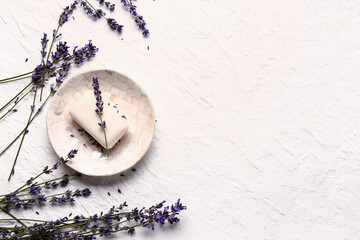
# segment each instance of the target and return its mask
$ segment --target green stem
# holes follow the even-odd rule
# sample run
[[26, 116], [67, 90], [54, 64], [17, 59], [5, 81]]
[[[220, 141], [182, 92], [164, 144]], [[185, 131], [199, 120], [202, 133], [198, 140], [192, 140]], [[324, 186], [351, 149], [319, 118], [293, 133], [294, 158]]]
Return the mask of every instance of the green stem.
[[9, 101], [1, 108], [0, 107], [0, 112], [5, 108], [14, 100], [22, 93], [33, 83], [31, 81], [29, 84], [24, 87], [24, 89], [23, 89]]
[[7, 78], [3, 79], [0, 79], [0, 82], [4, 81], [9, 80], [20, 77], [30, 74], [31, 74], [35, 71], [30, 71], [32, 72], [29, 72], [19, 75]]
[[[76, 219], [68, 219], [68, 220], [63, 222], [64, 225], [56, 226], [52, 229], [57, 230], [59, 230], [69, 228], [73, 228], [79, 226], [81, 226], [91, 218], [83, 218], [85, 219], [78, 220], [78, 222], [69, 223], [67, 224], [66, 222], [74, 221]], [[129, 221], [129, 220], [125, 219], [127, 220], [121, 221], [111, 225], [112, 226], [116, 226], [120, 225]], [[15, 235], [18, 237], [22, 237], [28, 233], [26, 232], [22, 232], [18, 234]], [[49, 235], [48, 237], [47, 234], [49, 233], [43, 233], [42, 236], [47, 236], [47, 238], [45, 239], [51, 239]], [[133, 228], [139, 226], [143, 225], [141, 223], [130, 227], [129, 228]], [[72, 237], [84, 233], [80, 230], [81, 231], [77, 233], [78, 234], [72, 235]], [[125, 215], [131, 212], [124, 212], [122, 213], [118, 213], [121, 215]], [[72, 230], [68, 231], [62, 231], [62, 233], [74, 232], [73, 231], [75, 230]], [[113, 232], [119, 232], [117, 231], [127, 230], [128, 228], [125, 229], [124, 228]], [[25, 239], [29, 239], [31, 237], [29, 236], [27, 237], [23, 238]], [[130, 218], [130, 220], [136, 217], [137, 216], [134, 216]], [[90, 234], [89, 236], [94, 233], [89, 232], [88, 234]], [[31, 228], [33, 228], [33, 226], [28, 227]], [[104, 216], [100, 217], [103, 218], [104, 218]], [[115, 217], [111, 218], [114, 219], [115, 219]]]
[[17, 218], [9, 212], [5, 210], [2, 208], [0, 208], [2, 211], [13, 218], [13, 220], [15, 220], [22, 225], [22, 226], [27, 227], [23, 222], [22, 224], [22, 221]]
[[[2, 156], [16, 141], [26, 130], [26, 126], [13, 140], [7, 147], [0, 152], [0, 156]], [[30, 121], [29, 124], [30, 125], [38, 114], [40, 112], [38, 111], [37, 111]], [[45, 106], [46, 103], [49, 99], [52, 94], [51, 92], [43, 103], [42, 106]], [[57, 84], [55, 88], [59, 85]]]
[[[19, 219], [18, 217], [18, 220], [25, 221], [41, 222], [48, 222], [44, 220], [32, 219]], [[8, 221], [15, 220], [13, 218], [11, 219], [0, 219], [0, 221]]]
[[21, 102], [23, 98], [27, 96], [31, 91], [30, 89], [29, 91], [22, 96], [8, 111], [3, 115], [0, 117], [0, 121], [1, 120], [12, 111], [17, 104]]
[[[107, 139], [106, 133], [105, 126], [103, 126], [104, 137], [105, 139], [106, 151], [107, 157], [109, 157], [109, 153]], [[99, 117], [99, 118], [101, 122], [102, 125], [103, 123], [102, 118], [100, 114]]]
[[12, 168], [9, 175], [8, 180], [9, 182], [10, 180], [12, 175], [14, 175], [14, 169], [20, 152], [28, 127], [30, 124], [31, 119], [35, 110], [35, 103], [37, 90], [35, 88], [35, 91], [33, 101], [31, 108], [30, 114], [28, 119], [27, 124], [25, 128], [25, 130], [22, 136], [22, 138], [18, 149], [14, 160], [13, 163]]
[[[12, 78], [2, 79], [0, 80], [0, 84], [5, 83], [11, 82], [24, 79], [31, 77], [31, 75], [29, 76], [25, 76], [25, 75], [34, 73], [36, 71], [31, 71], [33, 72], [28, 72], [28, 73], [17, 76], [11, 77]], [[56, 61], [53, 62], [53, 64], [55, 64], [63, 60], [65, 60], [69, 58], [74, 56], [75, 55], [70, 55], [72, 56], [65, 57]], [[44, 68], [45, 68], [45, 66], [41, 67]], [[20, 77], [22, 78], [17, 78]], [[24, 76], [26, 77], [23, 77]]]
[[20, 80], [25, 79], [32, 77], [31, 75], [29, 76], [27, 76], [15, 79], [11, 80], [4, 81], [0, 81], [0, 84], [12, 82]]

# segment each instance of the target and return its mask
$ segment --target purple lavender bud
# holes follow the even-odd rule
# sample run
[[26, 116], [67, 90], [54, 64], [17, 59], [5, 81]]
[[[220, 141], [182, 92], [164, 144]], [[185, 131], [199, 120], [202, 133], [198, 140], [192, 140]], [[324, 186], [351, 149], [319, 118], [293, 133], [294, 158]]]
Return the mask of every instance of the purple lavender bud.
[[78, 50], [76, 46], [73, 51], [74, 58], [74, 62], [75, 64], [79, 64], [95, 56], [98, 49], [97, 47], [93, 45], [91, 40], [88, 41], [90, 42], [83, 47], [79, 49]]
[[97, 17], [99, 19], [104, 16], [106, 15], [105, 12], [104, 13], [101, 9], [97, 9], [94, 13], [93, 16], [96, 20]]
[[[101, 95], [101, 91], [99, 89], [99, 84], [98, 79], [97, 77], [93, 77], [93, 81], [92, 85], [94, 90], [94, 94], [96, 98], [96, 104], [95, 102], [96, 107], [95, 112], [100, 116], [102, 115], [103, 107], [103, 103]], [[98, 123], [100, 127], [103, 127], [103, 123]]]
[[31, 185], [33, 180], [33, 177], [31, 177], [28, 181], [27, 179], [26, 185]]
[[47, 166], [43, 169], [43, 173], [48, 174], [52, 172], [51, 169], [50, 171], [48, 166]]
[[78, 151], [79, 150], [74, 149], [72, 150], [68, 153], [68, 158], [74, 158]]
[[87, 197], [92, 193], [90, 190], [91, 189], [86, 188], [81, 191], [82, 196]]
[[120, 34], [122, 33], [123, 25], [118, 24], [115, 19], [109, 18], [108, 17], [107, 22], [111, 29], [116, 31]]
[[80, 5], [81, 5], [84, 10], [85, 10], [88, 15], [92, 16], [94, 13], [91, 7], [89, 6], [88, 5], [85, 1], [81, 1]]
[[47, 44], [49, 40], [47, 39], [47, 35], [45, 32], [44, 35], [42, 39], [41, 40], [42, 47], [41, 54], [43, 59], [45, 57], [47, 52], [45, 50], [47, 46]]
[[57, 62], [58, 61], [62, 60], [70, 55], [68, 50], [69, 48], [69, 46], [67, 46], [67, 42], [61, 42], [61, 41], [57, 44], [55, 53], [52, 52], [51, 54], [52, 60]]
[[146, 23], [143, 18], [143, 16], [139, 15], [136, 10], [137, 7], [134, 4], [133, 6], [132, 0], [121, 0], [121, 3], [123, 3], [125, 7], [128, 7], [131, 14], [135, 19], [136, 20], [134, 20], [137, 25], [142, 32], [143, 36], [145, 36], [145, 37], [149, 35], [149, 30], [145, 27]]
[[110, 11], [114, 11], [115, 9], [115, 4], [111, 4], [109, 7]]

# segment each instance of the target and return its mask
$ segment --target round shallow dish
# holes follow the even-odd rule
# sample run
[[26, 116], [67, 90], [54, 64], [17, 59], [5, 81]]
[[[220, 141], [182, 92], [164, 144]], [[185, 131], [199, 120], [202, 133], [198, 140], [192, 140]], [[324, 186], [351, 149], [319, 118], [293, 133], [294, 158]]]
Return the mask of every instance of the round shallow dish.
[[[61, 86], [53, 97], [49, 105], [47, 116], [47, 128], [50, 141], [54, 149], [59, 156], [66, 157], [67, 153], [72, 149], [77, 149], [78, 153], [75, 158], [68, 162], [67, 165], [79, 172], [92, 176], [107, 176], [116, 174], [127, 170], [137, 163], [144, 155], [150, 147], [154, 135], [155, 127], [155, 115], [153, 107], [150, 100], [144, 90], [127, 76], [111, 70], [96, 70], [81, 74], [70, 79]], [[98, 77], [104, 103], [113, 106], [120, 114], [125, 116], [129, 124], [129, 130], [121, 139], [110, 151], [110, 158], [104, 158], [104, 155], [95, 140], [91, 137], [75, 122], [70, 117], [68, 111], [71, 105], [78, 99], [88, 90], [92, 90], [92, 77]]]

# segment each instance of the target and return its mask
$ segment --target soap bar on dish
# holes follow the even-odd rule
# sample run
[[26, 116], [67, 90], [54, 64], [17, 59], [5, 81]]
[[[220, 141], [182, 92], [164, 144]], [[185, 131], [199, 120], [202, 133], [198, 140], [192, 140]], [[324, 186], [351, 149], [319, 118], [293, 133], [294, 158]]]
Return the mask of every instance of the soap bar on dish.
[[[106, 146], [103, 128], [100, 127], [98, 123], [100, 123], [99, 115], [95, 112], [96, 106], [96, 100], [95, 96], [93, 92], [89, 90], [69, 109], [69, 114], [74, 121], [75, 121], [86, 131], [98, 142], [105, 148]], [[127, 132], [128, 128], [128, 124], [126, 120], [119, 114], [117, 114], [116, 110], [104, 103], [103, 113], [102, 120], [106, 122], [106, 128], [105, 128], [108, 146], [109, 149], [113, 147], [123, 135]]]

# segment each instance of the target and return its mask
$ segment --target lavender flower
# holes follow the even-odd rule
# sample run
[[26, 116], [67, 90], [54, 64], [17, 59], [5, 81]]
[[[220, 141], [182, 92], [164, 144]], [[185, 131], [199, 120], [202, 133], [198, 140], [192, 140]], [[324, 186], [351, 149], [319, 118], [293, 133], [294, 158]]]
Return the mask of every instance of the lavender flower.
[[48, 53], [45, 51], [47, 46], [47, 44], [49, 40], [47, 39], [47, 35], [45, 32], [44, 35], [42, 39], [41, 40], [42, 47], [41, 54], [43, 59], [46, 55]]
[[67, 6], [61, 14], [59, 18], [59, 26], [61, 26], [66, 22], [67, 22], [69, 17], [73, 12], [73, 10], [77, 7], [75, 6], [79, 3], [75, 0], [70, 6]]
[[106, 122], [102, 120], [103, 110], [104, 102], [103, 104], [101, 93], [99, 86], [98, 78], [97, 77], [93, 77], [93, 81], [92, 85], [94, 90], [94, 94], [96, 99], [96, 107], [95, 111], [96, 113], [99, 117], [100, 122], [98, 124], [103, 130], [104, 131], [104, 135], [106, 147], [106, 152], [107, 156], [109, 156], [108, 143], [107, 145], [106, 129], [105, 131], [106, 126]]
[[105, 12], [104, 12], [100, 9], [94, 9], [90, 6], [84, 1], [81, 1], [80, 5], [81, 5], [87, 14], [91, 16], [94, 20], [99, 19], [105, 16], [106, 15]]
[[101, 9], [97, 9], [97, 11], [96, 9], [93, 16], [96, 20], [96, 18], [100, 19], [102, 17], [106, 15], [105, 12], [104, 13]]
[[75, 64], [79, 64], [85, 61], [86, 60], [91, 58], [95, 56], [98, 49], [97, 47], [93, 45], [91, 40], [88, 41], [90, 42], [83, 47], [84, 48], [79, 49], [78, 50], [76, 46], [73, 51], [74, 62]]
[[47, 60], [46, 65], [44, 61], [42, 61], [42, 63], [36, 67], [32, 76], [32, 81], [34, 85], [38, 86], [42, 86], [43, 84], [42, 78], [44, 77], [45, 79], [45, 73], [47, 77], [51, 77], [55, 76], [55, 70], [56, 68], [52, 62], [48, 61]]
[[[94, 94], [96, 97], [96, 107], [95, 111], [100, 117], [103, 113], [103, 106], [104, 104], [102, 100], [101, 92], [99, 86], [98, 77], [93, 77], [93, 83], [92, 85], [94, 90]], [[98, 123], [101, 125], [102, 125], [102, 123]]]
[[61, 41], [57, 44], [56, 48], [56, 52], [51, 54], [51, 55], [53, 62], [57, 62], [64, 59], [65, 58], [69, 56], [69, 50], [68, 52], [69, 46], [67, 46], [67, 42], [61, 42]]
[[135, 17], [135, 22], [139, 28], [142, 32], [143, 36], [145, 36], [145, 37], [149, 35], [149, 31], [146, 27], [146, 23], [143, 18], [143, 16], [139, 15], [136, 10], [137, 7], [134, 4], [133, 6], [132, 0], [120, 0], [124, 5], [124, 6], [129, 8], [129, 12]]
[[112, 30], [116, 30], [120, 35], [122, 33], [123, 25], [118, 24], [115, 19], [109, 18], [108, 17], [107, 22], [108, 24]]
[[92, 16], [94, 13], [93, 9], [89, 6], [88, 5], [85, 1], [81, 1], [80, 5], [81, 5], [88, 15]]
[[[70, 59], [68, 59], [63, 62], [60, 67], [57, 71], [57, 75], [56, 82], [59, 86], [63, 81], [63, 79], [67, 76], [71, 66]], [[54, 93], [56, 92], [54, 84], [51, 88], [51, 92]]]

